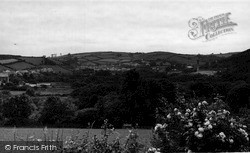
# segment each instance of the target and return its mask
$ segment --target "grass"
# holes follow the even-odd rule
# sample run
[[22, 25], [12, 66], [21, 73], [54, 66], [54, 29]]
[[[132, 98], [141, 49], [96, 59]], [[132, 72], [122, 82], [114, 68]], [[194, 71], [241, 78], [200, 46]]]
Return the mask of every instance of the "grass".
[[[0, 141], [12, 141], [16, 140], [17, 141], [25, 141], [28, 139], [27, 138], [31, 137], [44, 140], [44, 129], [42, 128], [0, 128]], [[68, 137], [78, 137], [80, 138], [88, 132], [91, 139], [95, 134], [97, 137], [101, 137], [102, 131], [102, 129], [76, 129], [62, 128], [58, 129], [54, 128], [48, 128], [46, 136], [47, 141], [48, 140], [55, 140], [57, 139], [59, 141], [63, 140], [65, 143], [65, 139], [66, 141]], [[151, 132], [151, 130], [145, 129], [138, 129], [136, 130], [139, 136], [139, 142], [147, 146], [151, 145], [150, 144]], [[128, 129], [116, 129], [113, 134], [109, 136], [109, 141], [112, 141], [119, 137], [122, 144], [124, 144], [126, 140], [126, 136], [130, 133]], [[57, 138], [58, 136], [59, 134], [59, 138]]]
[[44, 60], [44, 58], [42, 57], [20, 57], [19, 59], [25, 60], [27, 62], [35, 65], [39, 65], [43, 64]]
[[27, 69], [34, 68], [34, 66], [25, 62], [16, 62], [18, 63], [8, 64], [7, 66], [15, 70], [22, 70]]
[[12, 63], [18, 61], [17, 59], [3, 59], [5, 60], [0, 60], [0, 64], [5, 64]]

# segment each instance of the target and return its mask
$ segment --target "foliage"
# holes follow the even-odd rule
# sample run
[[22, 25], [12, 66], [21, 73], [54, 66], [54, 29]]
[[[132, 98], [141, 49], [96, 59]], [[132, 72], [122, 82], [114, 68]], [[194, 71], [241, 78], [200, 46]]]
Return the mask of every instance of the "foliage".
[[[127, 137], [126, 141], [124, 145], [120, 143], [119, 133], [117, 133], [112, 125], [108, 123], [108, 122], [107, 118], [102, 126], [103, 130], [101, 134], [101, 137], [99, 139], [96, 135], [91, 139], [90, 140], [89, 135], [88, 133], [81, 139], [72, 139], [72, 137], [69, 137], [64, 148], [64, 152], [67, 153], [79, 153], [77, 152], [86, 153], [135, 153], [144, 152], [145, 148], [145, 146], [138, 142], [138, 136], [136, 132], [137, 131], [130, 131], [129, 135]], [[107, 139], [112, 135], [114, 134], [118, 134], [117, 139], [111, 142]]]
[[64, 100], [66, 101], [61, 101], [61, 99], [57, 97], [53, 96], [49, 97], [48, 97], [41, 112], [41, 115], [40, 120], [43, 124], [47, 124], [51, 125], [55, 124], [58, 125], [67, 121], [70, 121], [74, 115], [74, 112], [76, 109], [75, 105], [70, 101]]
[[76, 115], [75, 123], [80, 123], [81, 125], [82, 126], [87, 127], [88, 123], [93, 122], [94, 122], [98, 119], [97, 116], [98, 112], [97, 109], [93, 108], [87, 108], [80, 110], [76, 111], [75, 115]]
[[27, 88], [26, 93], [27, 95], [31, 96], [35, 96], [35, 90], [32, 88]]
[[227, 100], [226, 100], [229, 105], [234, 112], [238, 112], [240, 108], [247, 107], [245, 108], [250, 108], [250, 85], [245, 83], [241, 83], [243, 84], [239, 84], [233, 87], [229, 92], [227, 98]]
[[25, 94], [23, 94], [19, 96], [12, 97], [8, 100], [4, 101], [4, 102], [2, 105], [2, 109], [3, 117], [5, 117], [7, 119], [6, 124], [10, 124], [15, 125], [24, 124], [27, 122], [28, 118], [31, 114], [33, 110], [33, 106], [31, 101], [29, 97]]
[[[162, 124], [156, 124], [152, 141], [153, 147], [159, 148], [161, 152], [181, 152], [185, 151], [202, 152], [208, 152], [249, 151], [249, 138], [247, 128], [247, 126], [242, 124], [240, 118], [235, 118], [224, 108], [227, 106], [219, 106], [218, 104], [220, 100], [219, 98], [216, 99], [215, 104], [209, 104], [205, 101], [199, 102], [194, 100], [190, 103], [186, 103], [185, 99], [179, 97], [178, 104], [174, 105], [170, 105], [165, 103], [165, 107], [161, 108], [161, 114], [159, 110], [158, 117]], [[213, 110], [216, 105], [218, 109]]]

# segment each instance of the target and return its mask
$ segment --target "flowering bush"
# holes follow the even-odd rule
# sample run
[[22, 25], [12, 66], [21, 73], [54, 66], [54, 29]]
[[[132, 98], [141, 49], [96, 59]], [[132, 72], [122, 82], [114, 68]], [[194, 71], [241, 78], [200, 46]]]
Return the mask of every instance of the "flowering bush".
[[179, 152], [183, 151], [204, 152], [237, 151], [249, 151], [249, 136], [247, 130], [247, 126], [242, 124], [239, 119], [233, 117], [228, 110], [224, 109], [225, 105], [220, 106], [218, 103], [222, 102], [218, 97], [215, 102], [216, 103], [209, 104], [205, 101], [199, 102], [195, 100], [187, 104], [183, 98], [180, 98], [177, 104], [174, 105], [165, 103], [165, 107], [158, 110], [158, 121], [162, 121], [162, 124], [156, 124], [154, 131], [152, 142], [153, 146], [160, 149], [160, 152]]

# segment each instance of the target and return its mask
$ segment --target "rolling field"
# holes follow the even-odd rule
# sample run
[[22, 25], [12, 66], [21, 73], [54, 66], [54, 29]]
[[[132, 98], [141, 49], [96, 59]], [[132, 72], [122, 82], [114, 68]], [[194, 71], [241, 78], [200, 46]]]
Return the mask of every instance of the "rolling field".
[[[13, 141], [16, 136], [15, 140], [18, 141], [27, 141], [27, 140], [31, 141], [31, 139], [40, 139], [45, 140], [45, 136], [43, 128], [0, 128], [0, 141]], [[76, 138], [81, 138], [89, 132], [89, 139], [91, 139], [95, 135], [100, 138], [102, 131], [101, 129], [74, 129], [62, 128], [58, 129], [54, 128], [48, 128], [46, 136], [46, 140], [63, 140], [60, 138], [63, 138], [64, 143], [69, 137]], [[139, 136], [139, 142], [149, 146], [150, 143], [150, 139], [152, 134], [151, 130], [145, 129], [140, 129], [136, 130]], [[126, 141], [126, 137], [129, 133], [129, 129], [117, 129], [109, 136], [109, 141], [113, 141], [114, 140], [118, 137], [120, 138], [120, 142], [123, 143]]]
[[36, 67], [32, 65], [24, 62], [17, 62], [19, 63], [15, 63], [7, 65], [9, 67], [15, 70], [23, 70], [28, 69]]
[[21, 57], [18, 59], [24, 60], [29, 63], [33, 64], [34, 65], [42, 65], [44, 62], [44, 58], [42, 57]]

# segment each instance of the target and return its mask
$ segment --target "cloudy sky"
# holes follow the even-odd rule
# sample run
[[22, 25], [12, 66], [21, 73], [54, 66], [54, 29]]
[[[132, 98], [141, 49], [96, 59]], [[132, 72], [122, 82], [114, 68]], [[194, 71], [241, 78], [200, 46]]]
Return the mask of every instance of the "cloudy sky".
[[[49, 55], [53, 53], [61, 54], [97, 51], [117, 51], [140, 52], [165, 51], [180, 53], [195, 54], [199, 53], [201, 54], [222, 53], [240, 51], [250, 48], [250, 1], [246, 0], [172, 0], [97, 0], [0, 0], [0, 54], [13, 54], [35, 56]], [[202, 17], [206, 19], [226, 12], [231, 12], [230, 19], [239, 25], [234, 28], [235, 32], [227, 35], [221, 36], [214, 40], [205, 42], [202, 39], [194, 40], [189, 39], [188, 32], [190, 29], [188, 22], [191, 18]]]

